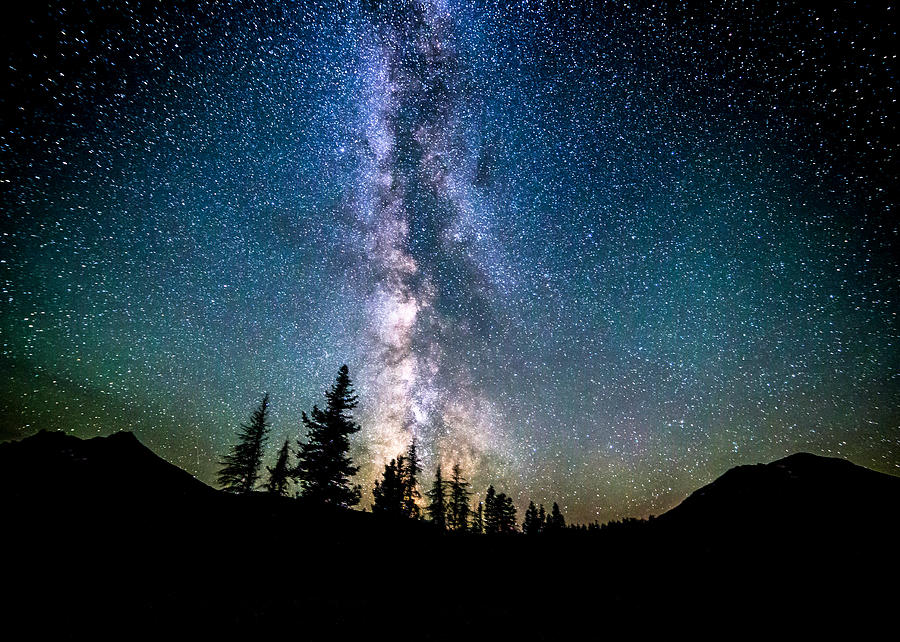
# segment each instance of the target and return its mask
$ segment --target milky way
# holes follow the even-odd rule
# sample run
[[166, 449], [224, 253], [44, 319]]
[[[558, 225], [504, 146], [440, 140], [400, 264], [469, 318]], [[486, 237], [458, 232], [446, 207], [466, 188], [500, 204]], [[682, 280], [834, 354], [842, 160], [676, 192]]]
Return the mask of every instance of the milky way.
[[440, 310], [436, 283], [447, 283], [456, 271], [470, 272], [462, 286], [491, 281], [492, 264], [481, 262], [474, 251], [490, 235], [489, 227], [476, 220], [475, 178], [479, 149], [471, 149], [466, 129], [468, 112], [459, 107], [474, 99], [459, 88], [462, 63], [454, 50], [450, 8], [440, 3], [428, 3], [372, 17], [368, 37], [363, 39], [361, 124], [363, 164], [355, 208], [365, 235], [363, 267], [372, 271], [371, 295], [363, 295], [369, 317], [367, 332], [369, 361], [365, 366], [361, 383], [370, 394], [367, 460], [382, 463], [402, 452], [414, 438], [424, 448], [425, 464], [442, 463], [446, 468], [457, 462], [473, 473], [482, 468], [482, 456], [501, 447], [503, 439], [496, 426], [498, 412], [463, 373], [453, 373], [453, 346], [464, 345], [471, 331], [459, 325], [466, 320]]
[[317, 402], [345, 362], [360, 394], [360, 432], [352, 449], [365, 488], [414, 436], [421, 446], [427, 473], [458, 461], [480, 494], [490, 482], [512, 495], [521, 513], [528, 500], [559, 503], [572, 521], [658, 514], [735, 464], [767, 461], [800, 450], [838, 456], [890, 473], [900, 469], [900, 416], [896, 194], [896, 9], [848, 4], [828, 10], [814, 3], [406, 2], [185, 2], [159, 7], [137, 2], [57, 2], [21, 8], [7, 18], [0, 160], [3, 219], [0, 240], [2, 371], [0, 438], [17, 438], [45, 427], [87, 436], [128, 429], [161, 454], [206, 481], [264, 390], [272, 393], [273, 443], [302, 436], [298, 416]]

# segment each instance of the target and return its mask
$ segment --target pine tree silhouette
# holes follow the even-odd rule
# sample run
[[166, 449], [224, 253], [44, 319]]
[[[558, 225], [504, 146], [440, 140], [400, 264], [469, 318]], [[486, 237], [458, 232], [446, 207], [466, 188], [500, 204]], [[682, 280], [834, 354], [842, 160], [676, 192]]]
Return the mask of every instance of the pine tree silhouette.
[[286, 439], [280, 452], [274, 468], [268, 466], [269, 479], [265, 487], [269, 493], [280, 496], [285, 496], [287, 492], [290, 471], [288, 466], [289, 446], [289, 441]]
[[527, 535], [538, 535], [541, 531], [541, 526], [538, 511], [532, 500], [526, 510], [522, 528], [522, 532]]
[[496, 496], [495, 502], [497, 519], [497, 532], [504, 533], [510, 533], [517, 531], [516, 516], [516, 511], [511, 498], [505, 495], [505, 493], [501, 493]]
[[426, 508], [426, 512], [433, 523], [443, 531], [446, 527], [447, 504], [446, 497], [446, 487], [442, 475], [440, 464], [437, 468], [432, 487], [426, 494], [429, 500], [429, 504]]
[[404, 466], [404, 459], [401, 455], [398, 460], [392, 459], [389, 464], [385, 465], [381, 481], [376, 481], [373, 491], [374, 503], [371, 508], [373, 513], [392, 515], [398, 516], [403, 514], [404, 486], [401, 472]]
[[221, 468], [217, 477], [218, 483], [228, 492], [244, 494], [252, 492], [258, 478], [258, 473], [262, 458], [263, 451], [268, 434], [267, 415], [268, 411], [269, 395], [266, 393], [256, 410], [252, 414], [250, 424], [241, 425], [238, 435], [238, 443], [231, 447], [231, 452], [220, 461]]
[[484, 532], [489, 535], [499, 533], [499, 516], [496, 492], [492, 484], [490, 485], [486, 493], [484, 504]]
[[312, 503], [345, 507], [353, 506], [359, 503], [361, 492], [360, 486], [351, 486], [349, 480], [358, 470], [347, 454], [349, 447], [349, 436], [359, 431], [360, 426], [353, 421], [351, 410], [357, 406], [358, 398], [354, 393], [346, 364], [342, 365], [331, 389], [325, 393], [327, 404], [324, 411], [314, 406], [310, 416], [302, 413], [302, 421], [307, 430], [307, 439], [305, 443], [298, 441], [299, 450], [297, 454], [298, 462], [293, 474], [300, 484], [302, 497]]
[[538, 512], [538, 527], [541, 532], [544, 532], [546, 527], [546, 513], [543, 504], [540, 504]]
[[554, 502], [550, 515], [547, 521], [546, 529], [547, 531], [556, 532], [563, 530], [566, 526], [564, 517], [561, 512], [558, 504]]
[[462, 477], [459, 464], [458, 463], [453, 466], [451, 479], [449, 481], [449, 500], [447, 510], [447, 522], [451, 531], [464, 531], [468, 529], [469, 505], [469, 500], [471, 493], [468, 489], [469, 483]]
[[422, 470], [417, 452], [417, 443], [414, 437], [407, 450], [406, 456], [404, 460], [404, 465], [398, 467], [402, 483], [402, 514], [406, 517], [414, 519], [419, 519], [420, 515], [420, 510], [417, 502], [421, 497], [418, 487], [418, 475]]
[[484, 502], [479, 502], [476, 509], [472, 513], [473, 515], [471, 529], [472, 533], [480, 534], [484, 534]]

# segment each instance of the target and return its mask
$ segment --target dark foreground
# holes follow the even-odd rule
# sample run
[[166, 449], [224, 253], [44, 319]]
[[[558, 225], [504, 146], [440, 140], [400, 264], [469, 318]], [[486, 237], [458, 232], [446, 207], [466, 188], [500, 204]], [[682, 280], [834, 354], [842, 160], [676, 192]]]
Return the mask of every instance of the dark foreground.
[[836, 460], [800, 455], [768, 465], [733, 469], [662, 517], [593, 533], [566, 531], [553, 536], [452, 536], [435, 532], [428, 524], [382, 520], [362, 512], [317, 510], [289, 499], [266, 496], [235, 497], [215, 491], [155, 456], [128, 433], [89, 441], [44, 432], [26, 441], [0, 445], [0, 475], [4, 537], [5, 630], [24, 625], [31, 638], [111, 635], [126, 638], [203, 636], [308, 639], [488, 640], [585, 638], [675, 630], [728, 636], [750, 632], [762, 634], [850, 628], [858, 634], [897, 617], [900, 480]]

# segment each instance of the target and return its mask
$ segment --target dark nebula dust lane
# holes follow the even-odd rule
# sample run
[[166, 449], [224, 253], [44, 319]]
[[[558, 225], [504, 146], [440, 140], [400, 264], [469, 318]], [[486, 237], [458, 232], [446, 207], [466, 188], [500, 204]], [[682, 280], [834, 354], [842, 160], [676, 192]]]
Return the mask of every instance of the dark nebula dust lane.
[[141, 2], [47, 2], [20, 8], [8, 15], [0, 136], [0, 341], [0, 438], [17, 438], [47, 427], [86, 437], [127, 428], [171, 461], [211, 483], [220, 457], [265, 390], [272, 394], [273, 443], [301, 435], [299, 414], [321, 400], [342, 362], [348, 364], [360, 396], [354, 457], [365, 489], [414, 436], [419, 441], [427, 471], [459, 462], [479, 494], [492, 482], [517, 503], [558, 501], [571, 522], [659, 514], [733, 465], [777, 459], [800, 450], [841, 457], [892, 474], [900, 468], [900, 413], [896, 196], [896, 8], [792, 2], [591, 3], [407, 0], [396, 2], [180, 2], [163, 7]]

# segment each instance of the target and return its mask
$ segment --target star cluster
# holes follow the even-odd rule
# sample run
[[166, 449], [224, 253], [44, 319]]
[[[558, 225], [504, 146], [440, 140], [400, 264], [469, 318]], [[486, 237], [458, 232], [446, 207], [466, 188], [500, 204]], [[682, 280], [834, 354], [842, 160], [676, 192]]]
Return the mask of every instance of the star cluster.
[[659, 514], [733, 465], [770, 460], [800, 450], [842, 457], [885, 472], [900, 473], [900, 414], [896, 192], [896, 8], [847, 2], [833, 8], [799, 2], [518, 2], [445, 0], [149, 3], [91, 1], [32, 3], [8, 16], [0, 133], [1, 437], [14, 439], [47, 427], [89, 437], [127, 428], [167, 458], [209, 482], [237, 427], [266, 390], [273, 396], [273, 443], [301, 436], [299, 414], [321, 400], [342, 362], [348, 364], [361, 399], [354, 456], [367, 489], [385, 462], [417, 437], [427, 470], [459, 461], [480, 493], [490, 482], [512, 494], [518, 506], [558, 501], [571, 522]]

